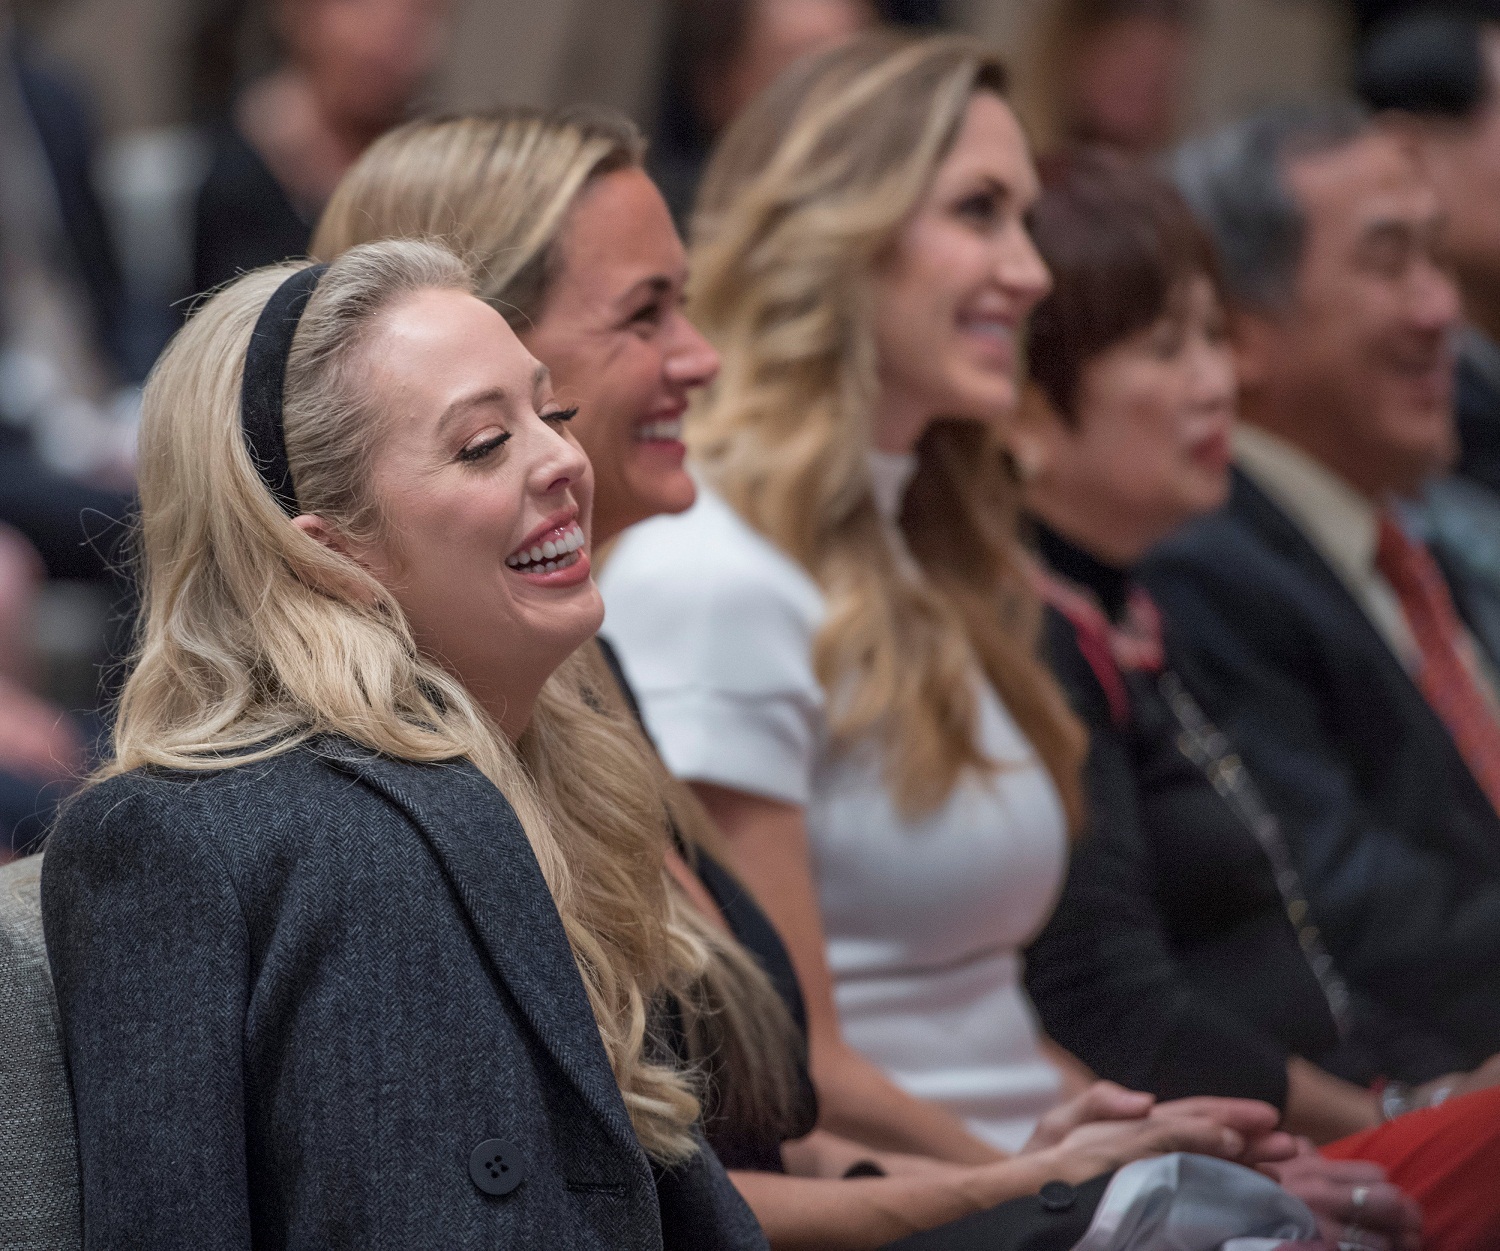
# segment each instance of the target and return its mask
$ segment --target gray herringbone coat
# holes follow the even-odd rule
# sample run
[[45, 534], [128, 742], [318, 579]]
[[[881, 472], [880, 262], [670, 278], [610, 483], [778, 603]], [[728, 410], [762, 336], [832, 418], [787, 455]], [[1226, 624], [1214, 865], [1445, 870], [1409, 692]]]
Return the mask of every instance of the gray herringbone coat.
[[[265, 762], [203, 775], [131, 773], [90, 789], [66, 811], [48, 845], [42, 891], [44, 922], [75, 1093], [87, 1248], [220, 1249], [688, 1248], [764, 1248], [763, 1236], [711, 1153], [657, 1182], [633, 1135], [557, 914], [522, 829], [504, 798], [468, 764], [420, 765], [373, 757], [344, 742], [330, 739]], [[486, 1193], [471, 1172], [471, 1152], [500, 1139], [525, 1179], [509, 1194]]]
[[60, 1035], [43, 942], [38, 889], [42, 857], [34, 856], [0, 867], [0, 1247], [8, 1251], [77, 1251], [81, 1244], [77, 1156], [72, 1107]]

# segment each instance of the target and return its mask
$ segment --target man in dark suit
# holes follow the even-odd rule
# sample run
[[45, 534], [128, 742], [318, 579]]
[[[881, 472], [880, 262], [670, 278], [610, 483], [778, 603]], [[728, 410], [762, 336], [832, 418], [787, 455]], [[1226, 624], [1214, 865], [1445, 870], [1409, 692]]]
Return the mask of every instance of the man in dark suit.
[[1459, 294], [1435, 258], [1441, 210], [1407, 143], [1350, 107], [1267, 112], [1180, 153], [1175, 170], [1179, 185], [1220, 246], [1243, 396], [1233, 496], [1227, 508], [1171, 541], [1148, 565], [1147, 580], [1185, 646], [1198, 696], [1235, 743], [1282, 822], [1307, 885], [1310, 916], [1357, 998], [1348, 1041], [1352, 1068], [1413, 1084], [1455, 1074], [1419, 1093], [1391, 1088], [1388, 1113], [1484, 1081], [1460, 1076], [1500, 1049], [1500, 729], [1492, 669], [1463, 623], [1431, 554], [1405, 528], [1395, 505], [1449, 466], [1457, 448], [1451, 412], [1451, 334], [1459, 319]]

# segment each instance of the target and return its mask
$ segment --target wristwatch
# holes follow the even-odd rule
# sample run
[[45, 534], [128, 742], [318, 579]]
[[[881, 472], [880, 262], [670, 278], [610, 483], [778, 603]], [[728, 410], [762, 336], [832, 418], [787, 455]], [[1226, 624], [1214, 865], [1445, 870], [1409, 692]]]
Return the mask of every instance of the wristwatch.
[[1454, 1083], [1445, 1083], [1435, 1088], [1428, 1094], [1424, 1096], [1421, 1090], [1400, 1082], [1388, 1081], [1379, 1089], [1377, 1094], [1382, 1122], [1387, 1122], [1407, 1113], [1424, 1109], [1436, 1108], [1446, 1101], [1454, 1092]]

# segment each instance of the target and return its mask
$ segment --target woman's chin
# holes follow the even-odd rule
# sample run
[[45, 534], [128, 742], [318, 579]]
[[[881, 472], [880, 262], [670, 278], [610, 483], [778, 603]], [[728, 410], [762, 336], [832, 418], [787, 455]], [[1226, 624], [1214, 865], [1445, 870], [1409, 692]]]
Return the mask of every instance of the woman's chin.
[[629, 484], [636, 503], [634, 514], [644, 518], [661, 514], [676, 514], [686, 511], [696, 501], [697, 487], [680, 460], [667, 473], [653, 467], [654, 471], [640, 472], [648, 467], [639, 464]]
[[595, 584], [590, 580], [556, 605], [538, 625], [538, 631], [546, 634], [550, 643], [549, 650], [559, 657], [558, 663], [596, 636], [604, 621], [604, 606]]
[[1001, 430], [1007, 429], [1018, 405], [1018, 391], [1013, 378], [987, 371], [965, 371], [965, 377], [954, 379], [945, 403], [937, 409], [948, 417], [979, 422]]

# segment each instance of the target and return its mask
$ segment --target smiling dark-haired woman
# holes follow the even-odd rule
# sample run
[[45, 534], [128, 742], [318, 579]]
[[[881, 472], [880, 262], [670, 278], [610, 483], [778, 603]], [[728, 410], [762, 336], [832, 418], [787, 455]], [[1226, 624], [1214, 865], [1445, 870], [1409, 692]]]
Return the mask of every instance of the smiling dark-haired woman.
[[[1407, 1093], [1405, 1107], [1446, 1106], [1404, 1115], [1395, 1089], [1382, 1096], [1335, 1074], [1356, 1075], [1369, 1061], [1347, 1043], [1347, 1025], [1362, 1010], [1323, 946], [1289, 844], [1230, 743], [1194, 704], [1171, 628], [1132, 577], [1134, 563], [1178, 526], [1225, 501], [1237, 384], [1210, 244], [1175, 190], [1154, 176], [1108, 155], [1088, 152], [1044, 162], [1033, 230], [1056, 285], [1034, 316], [1028, 349], [1031, 379], [1010, 441], [1043, 558], [1052, 664], [1090, 730], [1088, 831], [1076, 848], [1058, 910], [1028, 953], [1027, 985], [1049, 1033], [1101, 1075], [1170, 1098], [1210, 1093], [1262, 1099], [1284, 1109], [1286, 1127], [1320, 1142], [1339, 1163], [1331, 1175], [1331, 1211], [1402, 1246], [1415, 1231], [1413, 1210], [1380, 1182], [1379, 1162], [1425, 1209], [1424, 1246], [1449, 1250], [1495, 1246], [1500, 1217], [1483, 1181], [1500, 1159], [1500, 1091], [1456, 1098], [1500, 1079], [1495, 1063]], [[1292, 1171], [1329, 1168], [1306, 1155]]]

